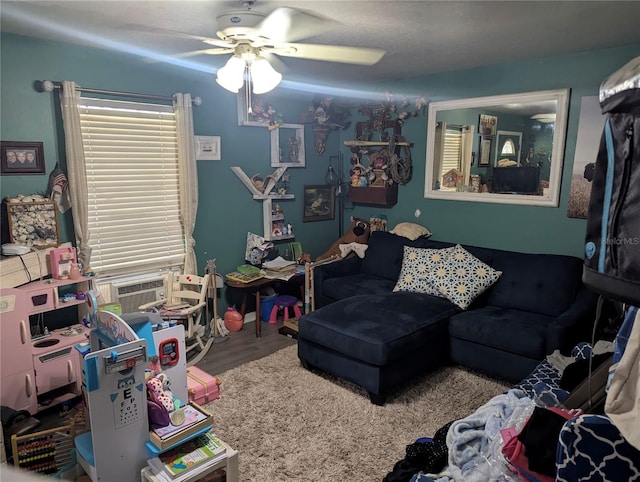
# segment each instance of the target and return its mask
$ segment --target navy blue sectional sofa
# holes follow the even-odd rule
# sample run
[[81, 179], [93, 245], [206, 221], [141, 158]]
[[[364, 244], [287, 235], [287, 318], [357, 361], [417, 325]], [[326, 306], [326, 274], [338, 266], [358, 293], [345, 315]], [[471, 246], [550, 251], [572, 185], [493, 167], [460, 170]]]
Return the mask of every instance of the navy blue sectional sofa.
[[546, 355], [557, 349], [568, 351], [579, 341], [589, 338], [595, 315], [597, 296], [582, 284], [582, 259], [562, 255], [530, 254], [470, 246], [462, 246], [482, 261], [502, 273], [498, 281], [471, 304], [467, 310], [462, 310], [446, 299], [420, 293], [393, 291], [401, 269], [405, 245], [421, 248], [447, 248], [454, 244], [420, 238], [414, 241], [388, 232], [373, 232], [364, 259], [356, 257], [318, 266], [314, 270], [314, 297], [317, 309], [299, 319], [298, 354], [304, 367], [319, 369], [352, 382], [366, 389], [373, 403], [383, 404], [388, 395], [414, 377], [445, 364], [458, 364], [513, 383], [518, 382], [531, 372]]

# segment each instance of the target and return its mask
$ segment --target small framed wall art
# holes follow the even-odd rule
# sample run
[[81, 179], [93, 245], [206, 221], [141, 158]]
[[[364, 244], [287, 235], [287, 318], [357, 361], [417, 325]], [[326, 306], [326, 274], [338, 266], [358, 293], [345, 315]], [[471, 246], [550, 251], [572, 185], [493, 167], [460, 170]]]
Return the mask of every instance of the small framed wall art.
[[310, 222], [330, 220], [334, 219], [335, 213], [335, 186], [329, 185], [304, 185], [304, 195], [303, 222]]
[[51, 200], [43, 201], [17, 202], [7, 202], [6, 205], [8, 220], [9, 236], [9, 242], [36, 248], [56, 247], [60, 244], [59, 239], [58, 208], [55, 201]]
[[480, 136], [479, 157], [478, 166], [489, 166], [490, 162], [492, 142], [492, 137], [488, 136]]
[[496, 135], [497, 129], [497, 124], [498, 118], [495, 116], [484, 114], [480, 114], [479, 125], [479, 133], [485, 135], [489, 135], [493, 136]]
[[5, 175], [45, 174], [45, 166], [42, 142], [0, 141], [0, 174]]
[[221, 152], [220, 145], [221, 141], [220, 136], [194, 136], [196, 149], [196, 160], [221, 160]]

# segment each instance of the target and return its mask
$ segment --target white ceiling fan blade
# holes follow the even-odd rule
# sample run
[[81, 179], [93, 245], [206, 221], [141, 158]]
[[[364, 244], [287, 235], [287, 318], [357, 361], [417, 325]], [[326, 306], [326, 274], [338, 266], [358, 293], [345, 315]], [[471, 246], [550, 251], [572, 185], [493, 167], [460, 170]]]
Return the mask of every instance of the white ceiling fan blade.
[[298, 58], [363, 65], [372, 65], [378, 62], [384, 56], [385, 51], [381, 49], [344, 46], [338, 46], [318, 44], [301, 44], [295, 43], [268, 49], [264, 49], [278, 55]]
[[225, 48], [232, 48], [234, 47], [234, 43], [227, 41], [219, 39], [209, 38], [204, 38], [202, 41], [207, 44], [210, 45]]
[[266, 58], [273, 68], [280, 73], [285, 73], [289, 71], [289, 67], [280, 59], [275, 55], [271, 53], [267, 52], [261, 52], [261, 55]]
[[218, 40], [203, 36], [169, 29], [145, 26], [146, 25], [132, 24], [125, 24], [118, 28], [130, 31], [146, 32], [157, 35], [167, 36], [175, 38], [189, 39], [209, 43], [208, 41], [218, 41]]
[[176, 58], [186, 58], [201, 55], [218, 55], [231, 53], [235, 52], [233, 48], [222, 48], [218, 49], [205, 49], [187, 52], [171, 55], [171, 57]]
[[255, 30], [259, 36], [266, 38], [276, 44], [284, 42], [294, 42], [301, 39], [308, 38], [327, 32], [340, 26], [338, 22], [296, 9], [282, 7], [276, 9], [261, 21], [255, 28]]

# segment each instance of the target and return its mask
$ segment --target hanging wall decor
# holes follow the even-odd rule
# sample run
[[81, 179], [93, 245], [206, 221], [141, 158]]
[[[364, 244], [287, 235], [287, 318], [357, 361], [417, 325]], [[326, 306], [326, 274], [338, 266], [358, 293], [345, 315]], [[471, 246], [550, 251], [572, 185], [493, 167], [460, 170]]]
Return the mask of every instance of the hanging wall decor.
[[305, 167], [305, 157], [304, 126], [299, 124], [282, 124], [276, 128], [271, 130], [271, 167]]
[[492, 138], [488, 136], [480, 136], [480, 146], [479, 151], [480, 153], [478, 165], [481, 166], [489, 166], [490, 164], [491, 153], [492, 143]]
[[43, 148], [43, 142], [0, 141], [0, 173], [4, 175], [45, 174], [45, 166]]
[[478, 133], [485, 135], [490, 135], [492, 136], [496, 134], [497, 130], [497, 118], [498, 117], [484, 114], [480, 114]]
[[36, 248], [44, 248], [59, 245], [58, 209], [55, 202], [36, 195], [8, 199], [6, 204], [10, 242]]
[[332, 130], [345, 129], [352, 124], [346, 120], [350, 114], [348, 108], [337, 106], [332, 96], [316, 95], [313, 99], [312, 104], [307, 111], [301, 115], [301, 123], [306, 124], [311, 124], [314, 135], [314, 148], [317, 155], [325, 153], [327, 139], [329, 134]]
[[325, 185], [304, 185], [304, 195], [303, 222], [308, 222], [330, 220], [334, 219], [335, 213], [335, 186]]

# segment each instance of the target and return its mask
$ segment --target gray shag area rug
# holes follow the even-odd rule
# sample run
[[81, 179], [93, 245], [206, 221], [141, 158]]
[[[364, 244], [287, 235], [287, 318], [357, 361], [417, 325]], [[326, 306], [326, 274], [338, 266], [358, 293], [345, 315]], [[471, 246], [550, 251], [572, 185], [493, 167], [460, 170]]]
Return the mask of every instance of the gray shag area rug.
[[390, 397], [384, 406], [373, 405], [364, 389], [327, 375], [308, 371], [301, 366], [295, 345], [218, 375], [221, 380], [221, 398], [207, 405], [214, 417], [213, 431], [239, 452], [240, 480], [269, 482], [302, 481], [327, 482], [350, 481], [381, 481], [399, 459], [404, 458], [406, 446], [421, 437], [431, 436], [447, 422], [465, 417], [494, 396], [506, 390], [508, 385], [457, 367], [446, 367], [421, 378], [405, 389]]

